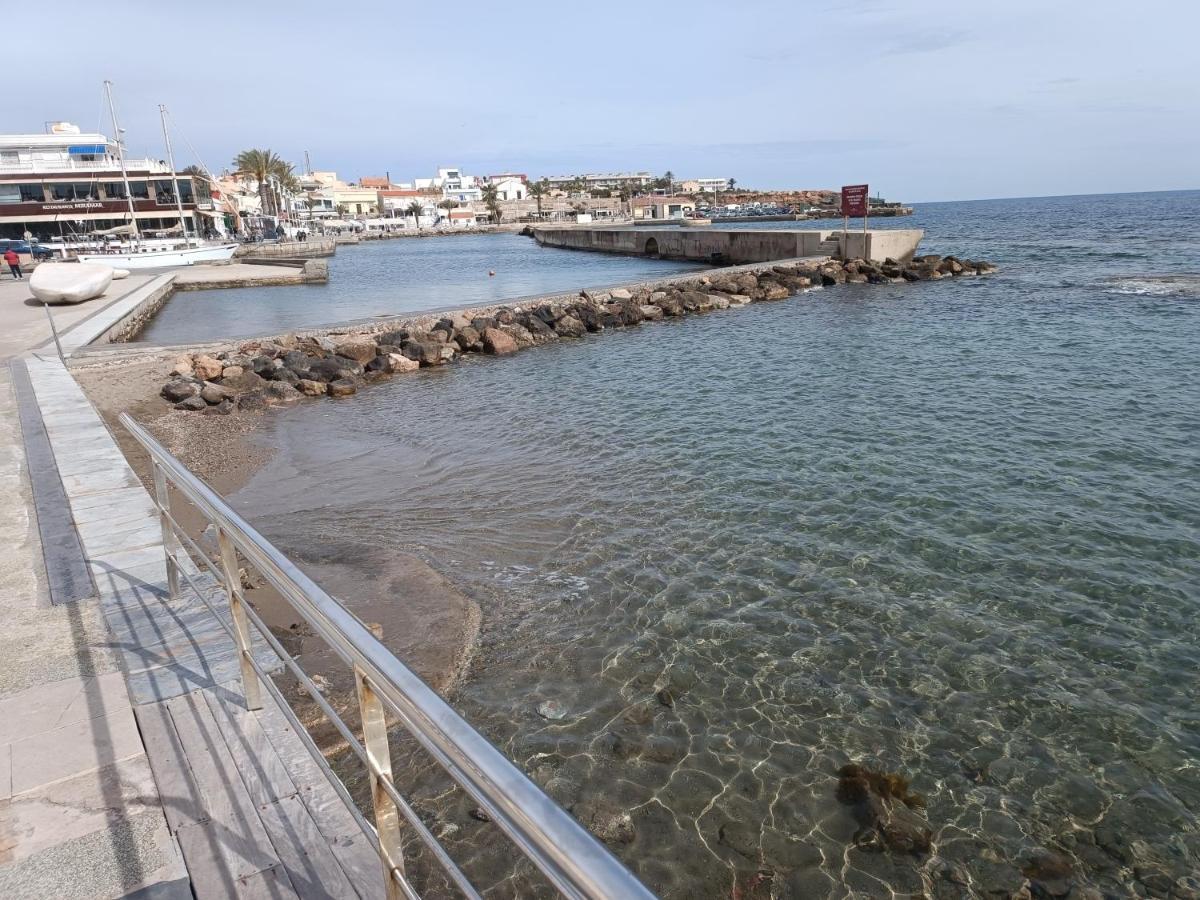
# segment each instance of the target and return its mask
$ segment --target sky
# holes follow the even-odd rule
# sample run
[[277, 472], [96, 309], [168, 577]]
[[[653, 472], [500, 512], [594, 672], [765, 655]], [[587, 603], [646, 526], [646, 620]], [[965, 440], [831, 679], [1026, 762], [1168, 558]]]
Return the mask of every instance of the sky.
[[[130, 154], [163, 158], [158, 103], [170, 109], [178, 165], [198, 160], [217, 173], [243, 148], [271, 148], [302, 169], [306, 149], [316, 170], [334, 170], [345, 180], [388, 174], [397, 182], [432, 176], [438, 166], [459, 166], [472, 175], [516, 171], [535, 177], [600, 171], [672, 171], [676, 177], [735, 177], [740, 187], [829, 188], [864, 182], [890, 200], [919, 201], [1200, 188], [1200, 0], [804, 0], [540, 2], [308, 2], [116, 0], [109, 4], [59, 0], [45, 26], [0, 38], [7, 90], [0, 112], [0, 132], [42, 132], [47, 121], [65, 120], [111, 133], [102, 105], [102, 80], [112, 79]], [[6, 23], [18, 21], [16, 0], [4, 0]]]

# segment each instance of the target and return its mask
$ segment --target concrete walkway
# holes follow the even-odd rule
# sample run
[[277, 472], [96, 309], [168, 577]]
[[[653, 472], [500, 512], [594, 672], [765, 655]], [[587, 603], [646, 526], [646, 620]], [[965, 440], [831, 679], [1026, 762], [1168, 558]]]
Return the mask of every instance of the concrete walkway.
[[[19, 284], [0, 296], [0, 362], [22, 354], [52, 462], [37, 469], [36, 479], [55, 478], [54, 492], [31, 482], [9, 367], [0, 363], [0, 530], [7, 551], [0, 559], [0, 605], [6, 627], [0, 631], [0, 898], [382, 897], [382, 869], [369, 839], [269, 694], [263, 711], [245, 711], [234, 647], [221, 625], [223, 595], [217, 582], [193, 564], [184, 566], [219, 614], [215, 616], [195, 596], [168, 597], [162, 534], [152, 502], [82, 390], [53, 351], [23, 352], [49, 338], [41, 307], [25, 307]], [[62, 336], [67, 354], [105, 332], [153, 286], [157, 277], [141, 278], [111, 302], [61, 310], [76, 325]], [[80, 554], [94, 591], [83, 599], [51, 607], [44, 559], [69, 552]], [[32, 493], [57, 499], [78, 540], [71, 547], [41, 545]], [[255, 653], [268, 667], [277, 662], [262, 642]], [[22, 327], [6, 330], [5, 323], [25, 317]]]
[[160, 897], [189, 896], [183, 861], [169, 834], [118, 661], [96, 601], [50, 607], [12, 387], [7, 366], [0, 369], [0, 502], [5, 510], [0, 529], [6, 552], [0, 562], [0, 602], [5, 628], [0, 631], [0, 897], [117, 898], [149, 885], [159, 885]]
[[49, 309], [59, 333], [63, 333], [115, 303], [130, 293], [142, 287], [157, 276], [150, 274], [132, 274], [127, 278], [114, 282], [102, 297], [80, 304], [46, 307], [36, 301], [28, 289], [29, 277], [19, 281], [0, 275], [0, 363], [33, 349], [50, 343], [52, 338], [46, 310]]

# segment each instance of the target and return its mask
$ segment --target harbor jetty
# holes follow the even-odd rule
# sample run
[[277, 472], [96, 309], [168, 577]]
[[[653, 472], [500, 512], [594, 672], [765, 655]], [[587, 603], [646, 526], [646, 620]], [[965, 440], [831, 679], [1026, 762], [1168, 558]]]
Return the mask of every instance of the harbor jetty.
[[366, 326], [318, 330], [184, 354], [176, 360], [171, 379], [161, 388], [161, 395], [179, 410], [221, 415], [296, 402], [305, 397], [343, 397], [355, 394], [361, 386], [398, 374], [445, 365], [466, 354], [482, 353], [500, 356], [559, 339], [581, 338], [591, 333], [788, 298], [811, 290], [850, 284], [894, 284], [991, 274], [997, 270], [993, 263], [927, 254], [904, 263], [897, 260], [793, 260], [716, 270], [699, 276], [667, 279], [604, 291], [536, 298], [525, 302], [404, 318], [393, 318]]
[[540, 245], [567, 249], [701, 261], [724, 265], [753, 263], [774, 260], [828, 255], [843, 260], [859, 259], [882, 264], [889, 259], [905, 262], [912, 259], [924, 235], [920, 229], [878, 229], [865, 231], [758, 229], [682, 229], [675, 227], [553, 227], [531, 226], [528, 232]]

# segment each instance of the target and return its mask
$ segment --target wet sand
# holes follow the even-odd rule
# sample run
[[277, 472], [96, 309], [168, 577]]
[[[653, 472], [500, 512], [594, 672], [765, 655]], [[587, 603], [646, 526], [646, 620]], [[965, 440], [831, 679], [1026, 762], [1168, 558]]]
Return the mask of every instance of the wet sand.
[[[478, 641], [481, 619], [480, 606], [434, 569], [412, 554], [369, 550], [315, 533], [311, 545], [284, 550], [302, 569], [369, 626], [392, 652], [442, 696], [450, 696], [467, 673]], [[209, 416], [175, 411], [156, 393], [168, 377], [176, 355], [96, 362], [72, 368], [74, 375], [103, 418], [143, 484], [152, 489], [149, 457], [116, 419], [124, 411], [147, 427], [166, 448], [224, 497], [230, 498], [271, 458], [274, 449], [255, 439], [263, 416], [288, 414], [286, 409], [272, 409], [260, 414]], [[269, 584], [254, 573], [246, 596], [290, 653], [295, 654], [335, 707], [352, 726], [357, 722], [352, 673]], [[342, 746], [341, 738], [291, 677], [280, 679], [290, 700], [326, 752], [335, 754]], [[202, 533], [207, 524], [189, 504], [177, 502], [177, 519], [202, 547], [211, 546], [211, 538]], [[253, 511], [240, 511], [254, 525]]]

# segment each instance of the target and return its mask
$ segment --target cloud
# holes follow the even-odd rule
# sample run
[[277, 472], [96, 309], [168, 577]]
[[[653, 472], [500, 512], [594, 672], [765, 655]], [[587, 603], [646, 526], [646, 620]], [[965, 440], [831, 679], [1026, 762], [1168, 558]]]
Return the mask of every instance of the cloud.
[[881, 56], [894, 56], [930, 53], [952, 48], [968, 42], [972, 39], [968, 31], [956, 29], [932, 29], [897, 33], [881, 38], [880, 47]]

